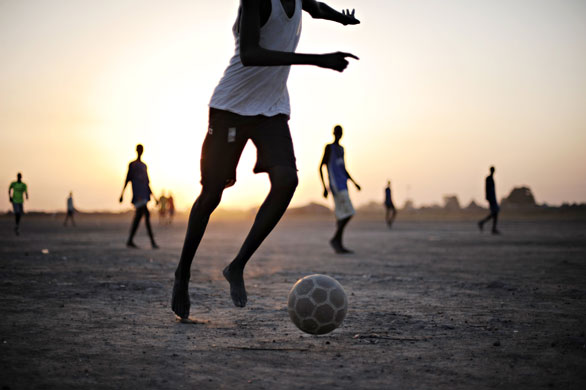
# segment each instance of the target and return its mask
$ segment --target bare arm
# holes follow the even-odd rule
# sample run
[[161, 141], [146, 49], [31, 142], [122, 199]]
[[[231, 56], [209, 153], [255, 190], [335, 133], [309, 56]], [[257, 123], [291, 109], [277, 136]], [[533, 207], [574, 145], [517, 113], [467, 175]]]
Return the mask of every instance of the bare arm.
[[11, 203], [12, 201], [12, 187], [9, 187], [8, 193], [9, 195], [9, 199]]
[[355, 10], [349, 11], [351, 10], [343, 10], [341, 13], [333, 9], [323, 2], [319, 2], [315, 0], [303, 0], [303, 9], [311, 15], [315, 19], [321, 19], [333, 21], [345, 25], [355, 25], [361, 22], [355, 18]]
[[128, 169], [128, 170], [124, 184], [119, 200], [120, 203], [124, 202], [123, 201], [123, 196], [125, 189], [127, 185], [130, 180], [130, 165]]
[[356, 187], [360, 192], [361, 188], [354, 180], [350, 175], [346, 169], [345, 170], [346, 174], [348, 178]]
[[328, 195], [328, 191], [325, 182], [322, 169], [325, 164], [327, 167], [327, 163], [329, 159], [330, 154], [330, 150], [329, 145], [327, 145], [324, 150], [324, 154], [319, 168], [320, 178], [322, 183], [323, 189], [323, 195], [326, 199]]
[[347, 57], [358, 59], [354, 54], [340, 52], [325, 54], [302, 54], [291, 52], [284, 52], [265, 49], [260, 46], [260, 30], [261, 26], [260, 15], [260, 4], [261, 0], [241, 0], [240, 33], [240, 57], [241, 61], [244, 66], [276, 66], [299, 65], [312, 65], [335, 70], [341, 72], [348, 66]]

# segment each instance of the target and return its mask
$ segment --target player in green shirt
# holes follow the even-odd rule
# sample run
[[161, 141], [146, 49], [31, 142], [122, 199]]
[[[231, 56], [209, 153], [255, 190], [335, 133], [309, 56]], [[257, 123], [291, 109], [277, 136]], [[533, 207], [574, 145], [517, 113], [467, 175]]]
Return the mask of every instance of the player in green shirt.
[[19, 236], [19, 226], [21, 217], [24, 211], [23, 207], [24, 200], [23, 193], [28, 201], [28, 195], [27, 186], [22, 180], [22, 174], [18, 172], [17, 177], [17, 181], [12, 182], [9, 187], [9, 199], [13, 206], [13, 210], [15, 215], [15, 234]]

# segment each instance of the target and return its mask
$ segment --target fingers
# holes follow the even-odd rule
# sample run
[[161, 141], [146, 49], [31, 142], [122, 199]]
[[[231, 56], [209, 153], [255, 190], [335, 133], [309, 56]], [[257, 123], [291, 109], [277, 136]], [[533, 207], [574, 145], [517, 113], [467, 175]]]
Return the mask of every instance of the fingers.
[[356, 56], [350, 53], [343, 52], [339, 52], [339, 54], [341, 54], [344, 58], [347, 57], [353, 58], [357, 60], [359, 60], [359, 57]]

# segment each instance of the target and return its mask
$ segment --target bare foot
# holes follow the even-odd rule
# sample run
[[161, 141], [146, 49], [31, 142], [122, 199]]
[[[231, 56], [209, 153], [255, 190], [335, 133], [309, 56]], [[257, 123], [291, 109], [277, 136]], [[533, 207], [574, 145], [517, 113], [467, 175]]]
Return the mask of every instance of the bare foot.
[[330, 245], [331, 245], [335, 252], [335, 253], [340, 254], [346, 253], [340, 242], [337, 241], [333, 239], [330, 240]]
[[172, 295], [172, 309], [175, 314], [182, 319], [187, 319], [189, 315], [190, 307], [190, 300], [188, 292], [188, 283], [180, 281], [177, 279], [175, 279]]
[[341, 247], [341, 253], [344, 254], [353, 254], [354, 252], [354, 251], [349, 249], [342, 246]]
[[223, 271], [223, 275], [230, 285], [230, 294], [232, 299], [235, 306], [240, 307], [245, 307], [247, 302], [247, 295], [244, 282], [243, 275], [242, 271], [235, 270], [230, 268], [229, 264]]

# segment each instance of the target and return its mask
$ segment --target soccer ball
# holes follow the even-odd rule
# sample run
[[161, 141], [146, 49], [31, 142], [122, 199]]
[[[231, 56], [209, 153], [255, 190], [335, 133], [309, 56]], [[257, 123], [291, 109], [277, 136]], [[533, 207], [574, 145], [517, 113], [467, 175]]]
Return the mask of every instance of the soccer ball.
[[347, 297], [340, 283], [331, 277], [319, 274], [315, 274], [304, 277], [296, 282], [289, 293], [288, 304], [288, 313], [293, 323], [301, 330], [307, 333], [314, 334], [325, 334], [331, 332], [342, 324], [347, 312]]

